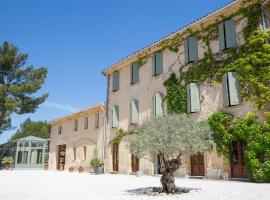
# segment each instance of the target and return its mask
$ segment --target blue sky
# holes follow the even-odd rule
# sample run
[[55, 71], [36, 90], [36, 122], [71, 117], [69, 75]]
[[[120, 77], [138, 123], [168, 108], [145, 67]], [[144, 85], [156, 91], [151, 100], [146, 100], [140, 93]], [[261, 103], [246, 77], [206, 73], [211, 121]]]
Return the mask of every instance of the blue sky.
[[[187, 24], [232, 1], [230, 0], [144, 0], [59, 0], [48, 0], [44, 1], [30, 0], [25, 1], [17, 0], [1, 1], [0, 42], [8, 41], [20, 47], [21, 51], [29, 54], [28, 65], [38, 66], [46, 66], [49, 70], [47, 81], [39, 93], [49, 92], [50, 96], [45, 103], [41, 105], [35, 113], [18, 116], [12, 115], [13, 126], [17, 126], [28, 117], [34, 120], [48, 120], [71, 113], [79, 109], [91, 106], [105, 101], [106, 93], [106, 79], [101, 75], [101, 71], [118, 60], [151, 43]], [[0, 143], [5, 142], [17, 129], [3, 133], [0, 137]]]

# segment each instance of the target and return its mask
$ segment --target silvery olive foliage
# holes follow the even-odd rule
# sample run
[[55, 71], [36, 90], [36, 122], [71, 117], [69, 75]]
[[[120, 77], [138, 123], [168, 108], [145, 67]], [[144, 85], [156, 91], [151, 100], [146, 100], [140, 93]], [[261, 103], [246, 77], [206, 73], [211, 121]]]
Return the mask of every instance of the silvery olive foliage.
[[173, 114], [154, 118], [150, 118], [145, 121], [142, 126], [138, 128], [130, 138], [130, 152], [138, 157], [143, 157], [148, 154], [160, 154], [164, 155], [166, 159], [174, 158], [178, 155], [192, 155], [205, 152], [211, 149], [213, 144], [212, 136], [212, 132], [208, 124], [208, 123], [196, 121], [186, 115]]

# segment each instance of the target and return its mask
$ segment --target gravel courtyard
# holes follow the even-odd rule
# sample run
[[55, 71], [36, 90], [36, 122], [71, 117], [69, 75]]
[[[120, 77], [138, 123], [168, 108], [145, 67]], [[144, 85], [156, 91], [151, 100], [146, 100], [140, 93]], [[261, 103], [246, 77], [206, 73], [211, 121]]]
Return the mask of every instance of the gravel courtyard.
[[158, 177], [143, 176], [139, 177], [129, 175], [90, 175], [86, 173], [80, 174], [76, 172], [72, 173], [64, 172], [42, 171], [20, 171], [0, 171], [0, 200], [82, 200], [86, 199], [99, 200], [133, 200], [163, 199], [172, 200], [176, 199], [185, 200], [270, 200], [270, 184], [259, 184], [239, 182], [233, 182], [205, 180], [176, 179], [177, 186], [196, 188], [200, 190], [194, 190], [189, 193], [175, 196], [170, 195], [162, 196], [150, 196], [134, 194], [129, 190], [153, 186], [160, 186]]

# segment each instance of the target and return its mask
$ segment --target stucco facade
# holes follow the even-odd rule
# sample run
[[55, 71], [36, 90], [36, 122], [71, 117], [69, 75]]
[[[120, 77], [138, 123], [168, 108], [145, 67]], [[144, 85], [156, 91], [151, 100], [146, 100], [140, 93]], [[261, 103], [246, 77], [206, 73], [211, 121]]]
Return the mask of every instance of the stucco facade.
[[[189, 67], [195, 63], [185, 66], [184, 43], [179, 45], [179, 51], [176, 53], [168, 49], [162, 50], [163, 58], [163, 73], [153, 77], [153, 55], [156, 51], [160, 51], [158, 44], [163, 40], [161, 40], [120, 61], [114, 65], [103, 71], [103, 75], [108, 78], [107, 101], [107, 115], [106, 144], [114, 137], [118, 128], [121, 128], [128, 131], [134, 129], [134, 124], [130, 124], [130, 102], [134, 99], [138, 100], [139, 104], [139, 125], [147, 118], [153, 116], [154, 100], [154, 95], [158, 92], [166, 95], [166, 89], [163, 85], [164, 81], [168, 79], [172, 71], [179, 77], [179, 69], [183, 67], [186, 71]], [[238, 106], [224, 107], [222, 87], [221, 83], [212, 84], [206, 83], [199, 84], [200, 98], [200, 112], [192, 113], [189, 115], [197, 120], [206, 120], [214, 111], [221, 111], [233, 113], [236, 117], [243, 117], [252, 111], [256, 112], [252, 103], [246, 104], [242, 102]], [[203, 156], [204, 176], [208, 178], [226, 178], [227, 172], [230, 177], [230, 168], [223, 158], [218, 156], [215, 150], [211, 152], [206, 152]], [[189, 28], [193, 30], [198, 30], [201, 24], [207, 25], [215, 22], [216, 19], [221, 16], [227, 16], [236, 11], [241, 7], [241, 1], [237, 1], [196, 22], [183, 29], [179, 30], [178, 33], [184, 32], [185, 29]], [[118, 172], [127, 174], [132, 173], [131, 155], [129, 152], [127, 139], [125, 139], [119, 144], [118, 163]], [[139, 68], [139, 82], [135, 84], [131, 84], [131, 67], [132, 63], [137, 61], [139, 54], [146, 52], [151, 55], [145, 64]], [[156, 164], [156, 155], [149, 155], [147, 159], [139, 159], [139, 171], [145, 174], [153, 174], [157, 173]], [[247, 24], [247, 19], [239, 15], [232, 18], [236, 23], [235, 25], [236, 45], [241, 46], [244, 42], [243, 29]], [[191, 170], [191, 157], [187, 155], [182, 157], [183, 161], [183, 165], [176, 173], [177, 176], [188, 176], [192, 175]], [[113, 165], [113, 155], [112, 144], [107, 147], [106, 161], [107, 159], [107, 172], [115, 171]], [[119, 108], [119, 127], [117, 128], [112, 128], [112, 110], [116, 104]], [[202, 59], [207, 50], [202, 41], [198, 40], [198, 59]], [[119, 90], [113, 92], [113, 79], [112, 75], [115, 71], [119, 72]], [[219, 39], [210, 41], [210, 46], [214, 54], [220, 52]], [[167, 113], [166, 105], [164, 105], [164, 113]]]
[[62, 155], [64, 164], [64, 170], [68, 170], [70, 166], [71, 167], [77, 168], [80, 166], [84, 167], [87, 171], [89, 162], [92, 158], [96, 157], [103, 161], [104, 157], [104, 139], [104, 105], [98, 105], [93, 107], [92, 107], [67, 116], [53, 120], [49, 122], [52, 126], [51, 131], [51, 143], [49, 155], [49, 169], [54, 170], [59, 169], [59, 159], [61, 148], [62, 147], [66, 155]]

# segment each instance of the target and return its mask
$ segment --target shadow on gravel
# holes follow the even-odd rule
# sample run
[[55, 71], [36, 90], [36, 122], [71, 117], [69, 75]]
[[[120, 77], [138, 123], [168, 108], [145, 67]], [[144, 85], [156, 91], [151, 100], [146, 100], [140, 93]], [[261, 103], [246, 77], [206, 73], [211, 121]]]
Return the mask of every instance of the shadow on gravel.
[[[126, 190], [127, 193], [134, 195], [141, 195], [158, 196], [162, 196], [167, 195], [167, 194], [163, 192], [161, 187], [146, 187], [144, 188], [139, 188], [130, 190]], [[169, 195], [174, 195], [186, 193], [190, 192], [192, 190], [197, 191], [201, 189], [197, 188], [187, 188], [179, 187], [178, 186], [177, 191], [175, 194], [171, 194]]]

